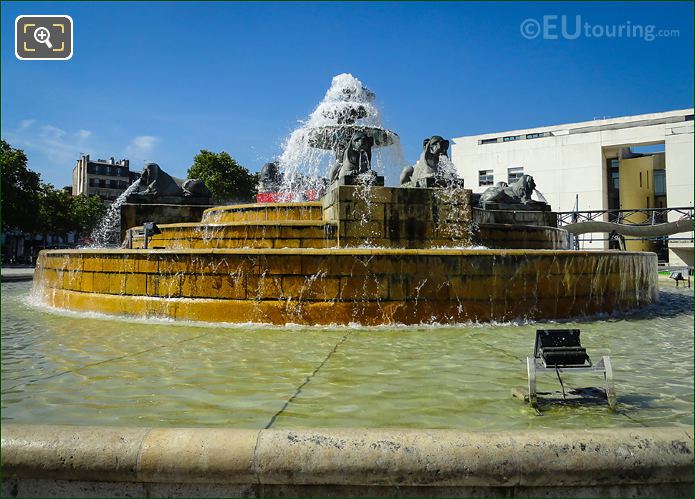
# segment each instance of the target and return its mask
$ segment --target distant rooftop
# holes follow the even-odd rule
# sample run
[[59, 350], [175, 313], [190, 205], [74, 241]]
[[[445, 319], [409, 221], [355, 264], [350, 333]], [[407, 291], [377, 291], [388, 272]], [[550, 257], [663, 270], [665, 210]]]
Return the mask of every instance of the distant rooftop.
[[597, 131], [645, 126], [669, 123], [675, 123], [693, 120], [694, 108], [647, 114], [597, 119], [588, 121], [539, 127], [473, 135], [454, 138], [454, 142], [461, 139], [472, 138], [478, 139], [481, 144], [513, 141], [518, 140], [579, 133], [585, 133]]

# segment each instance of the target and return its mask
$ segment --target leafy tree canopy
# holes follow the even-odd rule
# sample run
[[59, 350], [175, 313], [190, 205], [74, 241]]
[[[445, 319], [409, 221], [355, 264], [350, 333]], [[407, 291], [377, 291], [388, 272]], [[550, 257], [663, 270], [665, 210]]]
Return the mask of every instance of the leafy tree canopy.
[[32, 232], [38, 229], [38, 200], [41, 192], [40, 175], [27, 167], [27, 157], [22, 150], [12, 148], [6, 141], [2, 140], [0, 162], [2, 182], [2, 199], [1, 203], [2, 215], [2, 230], [7, 231], [13, 229], [18, 229], [24, 232]]
[[12, 148], [6, 141], [2, 140], [1, 145], [2, 155], [0, 159], [2, 170], [2, 231], [17, 229], [26, 233], [43, 233], [64, 236], [69, 232], [76, 232], [80, 237], [89, 234], [102, 218], [106, 209], [101, 199], [97, 196], [78, 195], [74, 197], [64, 190], [58, 189], [47, 183], [41, 183], [39, 174], [29, 169], [27, 165], [27, 157], [22, 150]]
[[247, 202], [254, 199], [257, 192], [258, 175], [249, 172], [246, 168], [240, 165], [226, 152], [216, 153], [202, 149], [194, 158], [193, 165], [188, 169], [187, 177], [202, 180], [211, 191], [215, 202]]

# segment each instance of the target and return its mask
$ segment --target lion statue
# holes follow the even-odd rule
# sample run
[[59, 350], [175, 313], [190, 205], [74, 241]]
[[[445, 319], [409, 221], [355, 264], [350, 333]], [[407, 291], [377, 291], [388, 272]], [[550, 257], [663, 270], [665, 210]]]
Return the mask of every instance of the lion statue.
[[531, 199], [536, 186], [535, 181], [531, 175], [523, 174], [518, 180], [510, 185], [504, 182], [500, 182], [496, 185], [488, 188], [481, 194], [479, 202], [481, 206], [485, 203], [515, 204], [532, 205], [536, 204], [543, 205], [547, 205], [545, 203]]
[[279, 190], [283, 180], [283, 176], [276, 162], [271, 162], [264, 164], [260, 171], [258, 188], [259, 192], [275, 192]]
[[212, 194], [203, 181], [195, 179], [181, 179], [173, 177], [163, 171], [157, 163], [147, 163], [142, 171], [138, 188], [125, 200], [130, 203], [150, 203], [157, 202], [165, 204], [209, 204]]
[[371, 168], [372, 148], [374, 144], [374, 138], [369, 136], [362, 132], [356, 131], [352, 136], [348, 145], [343, 154], [341, 162], [337, 162], [331, 170], [329, 178], [331, 182], [343, 177], [350, 176], [355, 176], [369, 172], [372, 172]]
[[433, 136], [423, 140], [423, 150], [419, 159], [414, 166], [408, 166], [403, 169], [400, 178], [400, 183], [402, 186], [423, 187], [431, 186], [435, 178], [439, 176], [440, 172], [439, 164], [441, 155], [448, 156], [449, 141], [440, 136]]

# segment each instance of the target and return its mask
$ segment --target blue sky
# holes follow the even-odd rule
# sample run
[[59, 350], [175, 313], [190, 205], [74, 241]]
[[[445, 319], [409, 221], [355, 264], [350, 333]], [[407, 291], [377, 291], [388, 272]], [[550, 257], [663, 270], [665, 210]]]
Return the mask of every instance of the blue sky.
[[[693, 107], [693, 3], [644, 2], [636, 3], [499, 3], [415, 2], [355, 3], [91, 2], [2, 2], [2, 137], [28, 153], [31, 168], [59, 187], [71, 183], [71, 171], [80, 151], [96, 157], [129, 157], [132, 167], [139, 170], [145, 160], [154, 160], [173, 175], [183, 176], [199, 149], [225, 150], [253, 172], [280, 152], [282, 141], [318, 104], [336, 73], [351, 72], [375, 92], [386, 126], [400, 134], [407, 160], [412, 163], [418, 158], [423, 138], [435, 134], [450, 137], [615, 116]], [[19, 61], [14, 57], [14, 18], [21, 14], [69, 14], [75, 21], [75, 51], [71, 61]], [[520, 28], [523, 21], [558, 15], [594, 26], [639, 25], [678, 31], [678, 35], [657, 38], [580, 36], [575, 39], [525, 39]]]

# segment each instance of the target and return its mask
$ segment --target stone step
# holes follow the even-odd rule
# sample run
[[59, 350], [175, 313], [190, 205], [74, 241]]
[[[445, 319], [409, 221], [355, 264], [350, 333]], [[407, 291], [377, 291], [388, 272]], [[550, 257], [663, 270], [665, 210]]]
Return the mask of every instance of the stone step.
[[[271, 220], [273, 221], [257, 221], [231, 222], [219, 224], [193, 223], [167, 224], [157, 225], [162, 233], [150, 236], [148, 246], [152, 249], [191, 249], [214, 248], [327, 248], [337, 246], [337, 225], [316, 220], [296, 221]], [[136, 227], [132, 230], [132, 249], [143, 248], [144, 242], [140, 227]]]
[[313, 220], [318, 221], [323, 220], [323, 206], [321, 202], [300, 202], [298, 203], [261, 203], [225, 206], [216, 207], [205, 210], [202, 219], [203, 223], [221, 223], [251, 221], [300, 221]]

